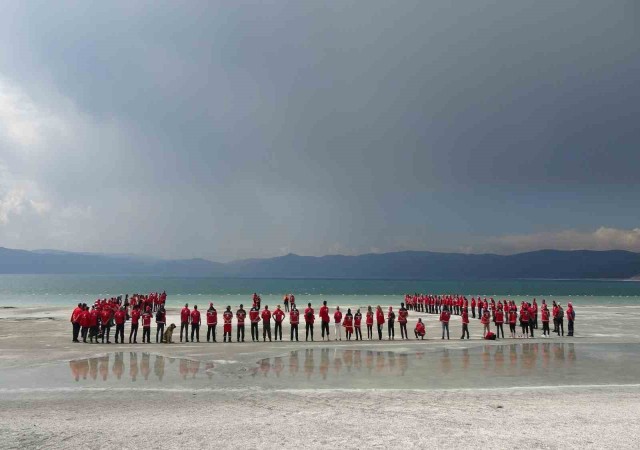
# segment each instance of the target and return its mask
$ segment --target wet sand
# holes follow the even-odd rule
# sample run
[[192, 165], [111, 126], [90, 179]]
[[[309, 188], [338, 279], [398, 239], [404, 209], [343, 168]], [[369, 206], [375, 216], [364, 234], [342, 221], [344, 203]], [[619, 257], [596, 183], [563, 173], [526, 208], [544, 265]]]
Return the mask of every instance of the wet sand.
[[[640, 427], [636, 424], [640, 405], [640, 306], [591, 306], [578, 309], [575, 338], [480, 340], [480, 322], [471, 320], [471, 340], [459, 341], [460, 318], [451, 319], [451, 341], [442, 341], [436, 315], [411, 314], [410, 332], [418, 316], [427, 321], [427, 341], [400, 341], [397, 327], [395, 341], [321, 342], [317, 323], [314, 342], [288, 342], [289, 328], [284, 326], [284, 342], [206, 343], [206, 333], [200, 344], [96, 345], [70, 343], [69, 310], [58, 308], [3, 308], [0, 312], [0, 448], [47, 447], [197, 447], [290, 447], [304, 445], [313, 447], [386, 448], [437, 446], [469, 448], [483, 446], [553, 448], [601, 447], [636, 448], [640, 445]], [[178, 310], [169, 310], [168, 322], [178, 322]]]

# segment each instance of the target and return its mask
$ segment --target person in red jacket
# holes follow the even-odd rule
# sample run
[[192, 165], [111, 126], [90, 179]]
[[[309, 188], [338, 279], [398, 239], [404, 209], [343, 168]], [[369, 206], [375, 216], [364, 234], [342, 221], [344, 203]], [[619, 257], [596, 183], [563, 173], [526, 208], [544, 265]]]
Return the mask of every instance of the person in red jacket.
[[255, 304], [250, 310], [249, 314], [251, 325], [251, 336], [253, 342], [259, 341], [259, 333], [258, 324], [260, 320], [260, 311]]
[[313, 335], [313, 329], [315, 318], [314, 310], [311, 305], [311, 303], [308, 303], [308, 307], [305, 309], [304, 314], [306, 329], [306, 341], [308, 341], [310, 335], [312, 341], [314, 340]]
[[124, 343], [124, 330], [126, 318], [126, 312], [124, 307], [122, 307], [114, 313], [114, 319], [116, 327], [115, 338], [115, 343]]
[[157, 327], [156, 336], [156, 343], [163, 342], [165, 323], [166, 325], [166, 312], [163, 304], [160, 303], [157, 310], [156, 315], [156, 323]]
[[100, 315], [101, 324], [102, 342], [104, 345], [105, 338], [106, 336], [107, 344], [111, 343], [109, 338], [111, 325], [111, 322], [113, 315], [112, 309], [106, 305], [102, 309]]
[[194, 334], [196, 339], [199, 344], [199, 330], [201, 322], [201, 315], [197, 308], [197, 305], [194, 305], [194, 308], [190, 315], [191, 317], [191, 341], [194, 342]]
[[541, 312], [541, 319], [543, 327], [543, 337], [549, 337], [550, 333], [549, 325], [550, 317], [550, 312], [545, 303], [543, 306]]
[[129, 339], [129, 343], [132, 343], [132, 336], [133, 338], [133, 343], [137, 345], [137, 335], [139, 324], [139, 320], [141, 316], [141, 313], [138, 305], [136, 304], [133, 308], [131, 315], [131, 327]]
[[392, 307], [389, 307], [388, 313], [387, 315], [388, 335], [388, 339], [390, 340], [394, 340], [395, 338], [395, 314], [393, 311]]
[[491, 320], [490, 315], [488, 308], [483, 308], [483, 313], [481, 317], [481, 322], [483, 326], [483, 336], [486, 336], [490, 331], [490, 324]]
[[189, 321], [190, 321], [191, 313], [188, 307], [188, 302], [182, 309], [180, 314], [181, 318], [180, 341], [181, 343], [183, 340], [183, 330], [184, 332], [184, 337], [186, 342], [188, 343]]
[[321, 306], [319, 312], [319, 316], [321, 320], [321, 336], [323, 341], [325, 338], [325, 334], [326, 332], [326, 337], [329, 342], [330, 336], [329, 326], [330, 320], [329, 313], [329, 309], [327, 306], [327, 301], [323, 301], [323, 306]]
[[385, 319], [384, 314], [380, 305], [378, 305], [376, 309], [376, 321], [379, 340], [382, 340], [382, 329], [385, 322]]
[[372, 328], [374, 320], [374, 314], [372, 310], [372, 308], [369, 304], [367, 311], [365, 320], [366, 320], [367, 331], [368, 335], [368, 340], [372, 340], [373, 337]]
[[99, 314], [97, 310], [95, 305], [92, 305], [90, 312], [90, 325], [89, 334], [90, 342], [94, 344], [94, 337], [96, 345], [98, 342], [98, 330]]
[[568, 332], [567, 336], [573, 336], [574, 334], [575, 311], [571, 302], [569, 302], [567, 308], [566, 315], [568, 323]]
[[495, 314], [494, 321], [496, 328], [496, 339], [500, 339], [500, 335], [502, 332], [502, 338], [504, 338], [503, 323], [504, 325], [504, 314], [503, 309], [501, 304], [500, 304], [497, 309]]
[[360, 309], [359, 308], [354, 316], [354, 323], [355, 339], [358, 340], [362, 341], [361, 324], [362, 319], [362, 315], [360, 311]]
[[271, 322], [270, 322], [272, 314], [271, 313], [268, 309], [268, 305], [265, 305], [265, 307], [261, 314], [261, 316], [263, 323], [263, 342], [266, 342], [266, 337], [268, 336], [270, 343], [271, 341]]
[[81, 326], [80, 321], [80, 317], [83, 311], [82, 303], [78, 303], [77, 307], [73, 311], [70, 320], [72, 324], [72, 342], [79, 343], [79, 337]]
[[440, 319], [439, 319], [442, 325], [442, 339], [444, 339], [445, 334], [445, 330], [446, 332], [447, 340], [449, 340], [449, 326], [450, 314], [447, 306], [443, 306], [441, 314], [440, 312]]
[[290, 341], [293, 341], [295, 334], [295, 340], [298, 341], [298, 334], [299, 316], [299, 312], [295, 304], [296, 303], [291, 303], [291, 309], [289, 314], [290, 316], [290, 324], [291, 328], [290, 333]]
[[236, 312], [237, 328], [237, 342], [244, 342], [245, 334], [245, 327], [244, 322], [247, 314], [243, 307], [242, 303], [239, 308]]
[[91, 315], [87, 306], [83, 304], [83, 310], [80, 316], [81, 334], [82, 339], [85, 344], [87, 338], [88, 332], [90, 328]]
[[214, 307], [211, 301], [209, 308], [206, 313], [208, 331], [207, 329], [207, 342], [210, 342], [211, 337], [213, 342], [216, 342], [216, 335], [217, 315], [217, 311]]
[[477, 317], [476, 316], [476, 311], [475, 313], [476, 307], [476, 301], [475, 297], [472, 297], [471, 303], [472, 317], [473, 318]]
[[277, 305], [276, 309], [273, 313], [274, 325], [275, 325], [274, 330], [274, 338], [277, 342], [279, 336], [279, 340], [282, 341], [282, 323], [284, 319], [285, 315], [281, 309], [281, 305]]
[[142, 343], [150, 343], [150, 331], [152, 318], [151, 307], [147, 305], [147, 309], [143, 312], [142, 316], [143, 336]]
[[231, 343], [232, 324], [233, 314], [230, 306], [227, 306], [226, 310], [223, 314], [223, 342], [227, 342]]
[[422, 339], [424, 339], [425, 334], [426, 336], [426, 331], [424, 323], [423, 323], [421, 318], [419, 318], [415, 328], [414, 332], [416, 339], [420, 337]]
[[408, 312], [406, 308], [405, 307], [404, 303], [401, 303], [401, 306], [398, 313], [398, 322], [400, 327], [401, 335], [401, 339], [406, 340], [404, 339], [408, 340], [407, 325]]
[[469, 323], [468, 308], [464, 308], [461, 315], [462, 325], [462, 335], [461, 339], [465, 339], [465, 334], [467, 339], [470, 339], [468, 327]]
[[339, 306], [337, 306], [335, 311], [334, 313], [334, 317], [335, 337], [334, 335], [335, 340], [340, 340], [341, 342], [341, 335], [342, 335], [341, 331], [342, 313]]
[[351, 312], [351, 309], [348, 309], [346, 314], [344, 317], [343, 325], [345, 329], [345, 335], [347, 340], [351, 340], [351, 337], [353, 333], [353, 316]]
[[510, 308], [508, 315], [511, 337], [514, 338], [516, 337], [517, 311], [514, 308]]
[[523, 336], [524, 337], [528, 338], [529, 336], [529, 312], [526, 304], [523, 303], [523, 304], [520, 311], [520, 320]]

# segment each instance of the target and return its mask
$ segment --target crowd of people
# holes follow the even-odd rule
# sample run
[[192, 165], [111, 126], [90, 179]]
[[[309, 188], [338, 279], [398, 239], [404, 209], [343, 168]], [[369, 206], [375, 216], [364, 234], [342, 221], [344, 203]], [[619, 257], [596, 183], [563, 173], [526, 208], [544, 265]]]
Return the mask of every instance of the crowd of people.
[[[442, 339], [449, 339], [449, 325], [453, 314], [461, 317], [462, 339], [469, 338], [469, 305], [471, 309], [471, 318], [478, 318], [483, 327], [482, 337], [489, 340], [504, 338], [504, 324], [508, 324], [510, 338], [533, 338], [538, 325], [538, 315], [542, 324], [542, 337], [549, 337], [551, 332], [564, 336], [564, 319], [566, 315], [568, 326], [568, 336], [574, 336], [575, 309], [569, 302], [566, 311], [554, 300], [550, 310], [544, 298], [539, 308], [536, 298], [532, 303], [522, 301], [519, 308], [515, 301], [471, 297], [471, 303], [463, 295], [431, 295], [415, 294], [406, 296], [396, 313], [391, 305], [385, 313], [380, 305], [367, 307], [363, 314], [360, 308], [348, 308], [344, 314], [338, 305], [332, 314], [326, 300], [319, 309], [320, 338], [330, 341], [333, 327], [333, 339], [338, 341], [347, 340], [364, 341], [362, 327], [366, 327], [366, 340], [382, 340], [386, 324], [387, 340], [395, 340], [395, 323], [399, 323], [400, 339], [409, 340], [407, 325], [410, 312], [415, 312], [439, 315], [442, 331]], [[125, 323], [131, 321], [128, 342], [136, 345], [139, 325], [142, 324], [142, 343], [151, 343], [151, 325], [155, 316], [156, 330], [155, 343], [172, 343], [174, 323], [167, 327], [165, 303], [168, 296], [164, 293], [138, 294], [96, 300], [92, 307], [80, 302], [71, 314], [73, 342], [110, 343], [111, 328], [115, 326], [115, 343], [125, 343]], [[235, 342], [245, 342], [245, 321], [249, 322], [252, 342], [260, 342], [260, 322], [262, 322], [262, 341], [282, 341], [283, 324], [288, 314], [290, 327], [290, 341], [299, 341], [299, 324], [304, 323], [306, 341], [314, 341], [315, 311], [310, 302], [302, 312], [297, 307], [293, 293], [284, 297], [284, 310], [278, 304], [272, 311], [267, 304], [262, 308], [260, 295], [253, 293], [252, 306], [247, 313], [242, 304], [234, 313], [228, 305], [221, 313], [223, 342], [233, 342], [232, 330], [234, 318], [236, 323]], [[179, 342], [200, 342], [200, 329], [203, 319], [197, 304], [191, 310], [186, 303], [180, 312]], [[218, 310], [210, 303], [204, 314], [207, 327], [206, 342], [217, 342]], [[412, 332], [416, 339], [425, 339], [427, 325], [419, 317]], [[550, 330], [550, 320], [555, 328]]]

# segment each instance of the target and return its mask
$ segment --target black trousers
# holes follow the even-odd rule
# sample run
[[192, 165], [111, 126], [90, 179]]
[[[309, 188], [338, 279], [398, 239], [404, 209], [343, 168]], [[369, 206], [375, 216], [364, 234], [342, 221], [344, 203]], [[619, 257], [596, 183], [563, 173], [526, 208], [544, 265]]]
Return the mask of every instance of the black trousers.
[[549, 335], [550, 333], [549, 323], [547, 320], [546, 322], [542, 322], [543, 326], [543, 335]]
[[109, 343], [110, 341], [110, 327], [107, 326], [102, 328], [102, 343], [104, 343], [106, 337], [107, 342]]
[[124, 324], [116, 324], [115, 341], [117, 344], [119, 341], [124, 344]]
[[81, 327], [79, 322], [76, 322], [72, 323], [72, 339], [74, 342], [79, 340], [78, 339]]
[[395, 329], [394, 328], [394, 321], [388, 321], [388, 338], [394, 338]]
[[310, 335], [312, 342], [313, 340], [313, 323], [306, 323], [306, 340], [308, 340]]
[[480, 319], [482, 316], [482, 309], [483, 309], [482, 307], [478, 307], [478, 318]]
[[444, 339], [445, 335], [445, 330], [446, 332], [447, 339], [449, 339], [449, 323], [447, 322], [441, 322], [442, 324], [442, 339]]
[[466, 334], [467, 339], [470, 339], [469, 335], [468, 324], [464, 323], [462, 325], [462, 335], [461, 339], [464, 339]]
[[266, 322], [263, 322], [263, 341], [266, 341], [266, 337], [268, 336], [270, 342], [271, 340], [271, 327], [270, 323]]
[[275, 322], [274, 335], [274, 339], [277, 340], [279, 335], [279, 340], [282, 340], [282, 323], [277, 321]]
[[472, 309], [472, 318], [475, 318], [476, 317], [475, 312], [475, 306], [474, 306], [470, 309]]
[[157, 323], [156, 339], [156, 343], [164, 341], [163, 340], [163, 336], [165, 325], [165, 323]]
[[534, 321], [532, 318], [529, 322], [530, 337], [534, 337]]
[[407, 328], [407, 323], [405, 322], [400, 322], [400, 326], [401, 336], [403, 339], [408, 339]]
[[381, 324], [377, 324], [377, 328], [379, 340], [382, 340], [382, 329], [383, 325]]
[[362, 336], [361, 327], [354, 327], [355, 331], [356, 340], [362, 340]]
[[568, 336], [573, 336], [574, 334], [574, 321], [572, 320], [568, 320]]
[[189, 323], [187, 322], [181, 322], [180, 337], [180, 342], [182, 342], [183, 338], [183, 332], [184, 330], [185, 340], [187, 342], [189, 341], [188, 337], [189, 329]]
[[252, 322], [251, 325], [251, 332], [252, 340], [255, 341], [259, 341], [259, 333], [258, 322]]
[[289, 312], [289, 304], [287, 301], [285, 304], [284, 302], [285, 312]]
[[89, 330], [89, 334], [90, 340], [92, 343], [93, 341], [94, 336], [97, 344], [98, 331], [98, 327], [97, 325], [95, 326], [91, 326]]
[[[143, 336], [142, 340], [143, 344], [145, 342], [150, 343], [150, 326], [148, 327], [143, 327]], [[145, 340], [146, 338], [146, 342]]]
[[191, 327], [191, 340], [193, 343], [194, 339], [194, 334], [197, 341], [198, 343], [199, 341], [199, 331], [200, 325], [198, 324], [192, 324]]
[[214, 325], [208, 325], [207, 336], [207, 342], [209, 342], [211, 336], [213, 342], [216, 342], [216, 324], [212, 324]]
[[563, 337], [564, 335], [564, 327], [563, 320], [564, 319], [560, 318], [558, 319], [557, 320], [557, 331], [556, 331], [558, 335], [562, 334]]
[[129, 339], [129, 343], [131, 343], [133, 336], [133, 341], [135, 344], [137, 340], [138, 324], [132, 324], [131, 327]]
[[496, 328], [496, 338], [500, 338], [500, 334], [502, 334], [502, 338], [504, 338], [504, 334], [503, 325], [502, 323], [497, 323], [495, 324]]
[[330, 338], [329, 326], [329, 322], [321, 321], [321, 336], [324, 340], [325, 334], [326, 331], [327, 340], [328, 339]]
[[83, 342], [86, 342], [87, 335], [88, 333], [89, 327], [82, 327], [81, 332], [81, 336], [83, 340]]
[[291, 324], [290, 339], [292, 342], [294, 339], [294, 333], [295, 335], [295, 340], [298, 341], [298, 324]]
[[238, 324], [237, 329], [237, 342], [239, 342], [242, 340], [244, 343], [245, 333], [245, 328], [244, 324]]

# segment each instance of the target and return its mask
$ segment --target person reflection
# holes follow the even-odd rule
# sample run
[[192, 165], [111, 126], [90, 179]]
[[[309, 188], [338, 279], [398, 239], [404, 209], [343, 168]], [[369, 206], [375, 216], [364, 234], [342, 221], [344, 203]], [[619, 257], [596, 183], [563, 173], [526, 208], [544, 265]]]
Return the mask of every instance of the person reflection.
[[573, 343], [569, 343], [568, 345], [567, 343], [568, 353], [568, 358], [572, 365], [576, 360], [577, 359], [575, 350], [575, 346]]
[[400, 354], [398, 355], [399, 367], [401, 376], [404, 376], [408, 368], [408, 355], [406, 354]]
[[354, 368], [359, 371], [362, 369], [362, 354], [361, 350], [355, 350], [354, 353]]
[[156, 355], [154, 365], [154, 373], [159, 380], [162, 381], [164, 376], [165, 366], [165, 361], [164, 357], [160, 355]]
[[146, 352], [142, 353], [140, 369], [141, 373], [146, 381], [148, 381], [149, 376], [151, 372], [150, 363], [150, 354]]
[[71, 370], [72, 377], [77, 383], [80, 379], [80, 369], [81, 361], [79, 360], [72, 360], [68, 362]]
[[279, 378], [281, 374], [284, 369], [284, 365], [283, 358], [279, 356], [274, 358], [274, 374], [275, 372], [277, 378]]
[[260, 371], [263, 377], [267, 377], [269, 373], [271, 368], [270, 360], [269, 358], [265, 358], [261, 360], [260, 367]]
[[298, 357], [299, 351], [297, 350], [290, 352], [289, 363], [289, 374], [292, 376], [297, 376], [297, 375], [299, 371], [299, 355]]
[[333, 362], [334, 366], [334, 374], [339, 375], [341, 371], [342, 367], [341, 351], [337, 350], [339, 349], [334, 349], [334, 358]]
[[367, 350], [365, 358], [365, 364], [367, 371], [368, 374], [370, 375], [373, 369], [374, 353], [373, 351], [369, 350]]
[[499, 346], [495, 348], [494, 359], [496, 372], [502, 373], [504, 368], [504, 350], [503, 346]]
[[343, 361], [348, 373], [350, 373], [353, 365], [353, 350], [344, 350], [343, 353]]
[[188, 362], [185, 358], [180, 358], [179, 361], [179, 373], [183, 380], [186, 380], [189, 372], [188, 366]]
[[388, 364], [389, 372], [394, 372], [396, 364], [396, 357], [395, 352], [393, 352], [389, 351], [388, 353], [387, 351], [388, 359]]
[[446, 347], [442, 352], [440, 360], [441, 366], [441, 373], [446, 374], [450, 373], [451, 371], [451, 360], [450, 356], [449, 351]]
[[558, 362], [563, 363], [565, 360], [565, 351], [564, 344], [554, 344], [553, 350], [554, 354], [554, 359], [558, 360]]
[[109, 354], [99, 357], [99, 373], [103, 381], [105, 381], [108, 379], [109, 367]]
[[116, 352], [114, 355], [114, 360], [112, 368], [112, 372], [116, 377], [119, 381], [122, 377], [122, 373], [123, 375], [124, 369], [123, 352]]
[[312, 349], [306, 349], [305, 352], [304, 370], [306, 375], [307, 379], [310, 379], [313, 373], [314, 369], [314, 357], [313, 353], [314, 353]]
[[198, 360], [189, 360], [189, 373], [191, 374], [191, 378], [195, 380], [196, 375], [199, 371], [200, 365], [200, 361]]
[[89, 371], [89, 375], [93, 381], [97, 379], [98, 369], [98, 359], [96, 358], [90, 358], [89, 361], [89, 365], [90, 367]]
[[510, 356], [509, 354], [510, 360], [510, 364], [509, 366], [511, 371], [513, 372], [517, 367], [518, 356], [517, 355], [517, 345], [515, 344], [511, 344], [510, 347]]
[[138, 356], [137, 352], [130, 352], [130, 372], [131, 381], [134, 381], [133, 382], [137, 381], [137, 376], [139, 372], [138, 363]]
[[212, 379], [213, 375], [214, 363], [210, 362], [206, 362], [208, 363], [205, 363], [205, 372], [210, 380]]
[[375, 372], [379, 374], [383, 372], [385, 365], [385, 361], [384, 352], [378, 351], [376, 353], [376, 363]]
[[470, 356], [468, 348], [464, 348], [462, 352], [462, 366], [463, 370], [467, 371], [469, 367], [470, 363]]

